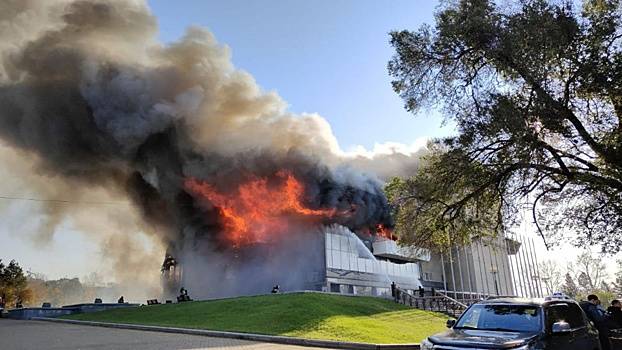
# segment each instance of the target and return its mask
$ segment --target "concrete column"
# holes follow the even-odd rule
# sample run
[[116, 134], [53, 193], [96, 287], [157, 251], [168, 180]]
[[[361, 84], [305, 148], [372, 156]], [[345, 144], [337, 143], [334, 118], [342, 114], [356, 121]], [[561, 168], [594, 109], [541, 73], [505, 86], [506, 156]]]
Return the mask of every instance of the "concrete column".
[[486, 294], [491, 295], [488, 276], [488, 271], [486, 267], [486, 257], [483, 253], [484, 249], [481, 239], [480, 240], [480, 244], [479, 246], [482, 253], [481, 256], [483, 264], [482, 269], [481, 269], [484, 275], [485, 282], [486, 288]]
[[450, 265], [451, 271], [452, 285], [454, 297], [454, 300], [456, 297], [456, 287], [454, 269], [454, 261], [452, 251], [453, 249], [450, 243], [449, 253]]
[[517, 264], [517, 270], [520, 281], [521, 287], [521, 292], [523, 297], [528, 297], [529, 293], [526, 282], [525, 278], [525, 274], [524, 265], [522, 259], [522, 250], [524, 249], [524, 245], [519, 239], [518, 235], [514, 235], [514, 240], [520, 243], [519, 250], [518, 248], [516, 256]]
[[458, 271], [460, 275], [460, 281], [461, 285], [460, 287], [460, 291], [462, 295], [462, 298], [464, 298], [464, 290], [465, 290], [463, 281], [462, 268], [460, 251], [459, 247], [456, 247], [456, 251], [458, 262]]
[[466, 247], [463, 247], [463, 251], [465, 256], [465, 260], [467, 263], [467, 269], [469, 284], [469, 292], [470, 294], [469, 299], [472, 299], [473, 289], [472, 279], [471, 272], [471, 267], [473, 258], [472, 255], [472, 245], [468, 246], [471, 250], [471, 255], [470, 259], [469, 256], [467, 252]]
[[540, 280], [540, 274], [534, 247], [533, 240], [532, 238], [528, 238], [529, 243], [532, 262], [534, 268], [535, 274], [536, 280], [535, 278], [535, 283], [539, 297], [543, 296], [542, 292], [542, 288]]
[[506, 239], [504, 239], [507, 257], [508, 257], [508, 262], [511, 274], [510, 275], [510, 279], [512, 287], [511, 291], [512, 295], [517, 295], [516, 286], [514, 271], [514, 267], [512, 263], [512, 258], [510, 254], [510, 250], [508, 246], [508, 243]]
[[445, 269], [444, 257], [444, 253], [442, 251], [441, 254], [441, 258], [442, 270], [444, 289], [445, 293], [447, 293], [447, 281]]
[[529, 297], [533, 297], [535, 293], [533, 286], [531, 275], [530, 265], [528, 260], [527, 257], [527, 249], [529, 249], [527, 245], [523, 242], [524, 237], [520, 235], [522, 244], [521, 246], [523, 265], [524, 263], [524, 268], [526, 276], [526, 282], [528, 286], [529, 290]]

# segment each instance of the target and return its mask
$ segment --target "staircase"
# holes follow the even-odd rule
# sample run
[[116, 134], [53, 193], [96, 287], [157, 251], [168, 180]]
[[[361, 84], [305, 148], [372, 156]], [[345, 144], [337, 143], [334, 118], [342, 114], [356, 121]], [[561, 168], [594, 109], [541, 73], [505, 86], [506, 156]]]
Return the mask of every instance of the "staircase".
[[394, 301], [401, 304], [423, 310], [439, 312], [443, 313], [454, 318], [458, 318], [468, 307], [468, 305], [437, 291], [432, 296], [415, 296], [408, 293], [404, 290], [400, 288], [396, 288], [396, 294], [394, 297]]

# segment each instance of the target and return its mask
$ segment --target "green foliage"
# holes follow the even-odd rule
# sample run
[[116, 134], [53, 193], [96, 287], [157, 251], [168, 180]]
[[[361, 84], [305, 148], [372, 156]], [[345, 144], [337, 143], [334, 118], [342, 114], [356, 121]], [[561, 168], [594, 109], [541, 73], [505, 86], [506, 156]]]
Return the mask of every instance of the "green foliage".
[[468, 164], [451, 168], [442, 166], [444, 162], [457, 164], [465, 159], [454, 151], [443, 152], [432, 146], [429, 154], [425, 156], [418, 172], [414, 177], [407, 179], [393, 178], [385, 188], [385, 193], [395, 209], [394, 214], [396, 221], [396, 233], [400, 238], [401, 243], [435, 250], [439, 250], [451, 244], [464, 243], [476, 236], [494, 236], [500, 229], [502, 203], [498, 200], [499, 196], [494, 189], [486, 188], [476, 196], [469, 194], [484, 177], [481, 172], [486, 170], [481, 167], [473, 167], [469, 173], [458, 174], [454, 171], [463, 171]]
[[404, 99], [406, 109], [413, 112], [429, 107], [440, 108], [457, 126], [458, 135], [435, 141], [431, 154], [415, 177], [389, 189], [398, 211], [398, 230], [411, 241], [442, 241], [441, 237], [451, 234], [453, 241], [464, 241], [475, 232], [494, 232], [515, 223], [516, 213], [527, 200], [532, 204], [532, 213], [539, 230], [548, 236], [550, 242], [560, 242], [571, 231], [574, 244], [599, 244], [604, 251], [615, 252], [620, 249], [618, 242], [622, 235], [622, 12], [620, 0], [585, 0], [582, 8], [576, 8], [573, 1], [524, 0], [501, 6], [490, 0], [447, 1], [437, 14], [435, 26], [422, 26], [418, 31], [397, 31], [390, 34], [395, 53], [388, 66], [394, 90]]
[[603, 262], [602, 256], [598, 254], [594, 254], [586, 250], [577, 257], [575, 261], [569, 264], [565, 277], [565, 281], [561, 288], [563, 292], [577, 300], [587, 300], [587, 296], [591, 294], [596, 294], [605, 306], [614, 299], [619, 298], [619, 294], [615, 291], [615, 283], [607, 283], [608, 277], [606, 271], [607, 267]]
[[443, 330], [447, 317], [440, 314], [409, 308], [380, 298], [364, 297], [352, 297], [313, 293], [272, 295], [175, 304], [168, 304], [130, 309], [121, 309], [95, 313], [66, 316], [66, 318], [95, 321], [128, 323], [243, 332], [321, 339], [378, 343], [396, 343], [419, 342], [425, 337]]
[[27, 279], [18, 263], [13, 260], [10, 261], [8, 265], [4, 265], [0, 258], [0, 297], [7, 307], [14, 306], [17, 301], [20, 301], [26, 304], [32, 297], [31, 290], [27, 288]]

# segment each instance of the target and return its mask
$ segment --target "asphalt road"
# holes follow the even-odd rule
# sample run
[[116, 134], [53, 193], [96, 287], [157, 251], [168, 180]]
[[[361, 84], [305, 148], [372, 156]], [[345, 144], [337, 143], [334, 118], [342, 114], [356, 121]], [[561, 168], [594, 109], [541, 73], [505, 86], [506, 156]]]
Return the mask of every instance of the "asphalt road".
[[273, 349], [286, 350], [319, 349], [305, 347], [273, 344], [231, 339], [189, 335], [119, 329], [56, 323], [40, 321], [29, 321], [0, 319], [0, 350], [26, 350], [41, 349], [78, 350], [93, 349], [102, 350], [115, 349], [150, 350], [169, 349], [173, 350], [208, 349], [247, 350], [262, 350]]

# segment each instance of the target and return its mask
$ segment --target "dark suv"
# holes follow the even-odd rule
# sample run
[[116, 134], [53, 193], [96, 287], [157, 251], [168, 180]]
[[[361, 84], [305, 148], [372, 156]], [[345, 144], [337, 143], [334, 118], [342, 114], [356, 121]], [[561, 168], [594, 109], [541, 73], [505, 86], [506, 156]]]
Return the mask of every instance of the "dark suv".
[[553, 299], [549, 300], [537, 299], [501, 298], [478, 302], [469, 307], [457, 321], [449, 320], [447, 325], [450, 329], [445, 332], [429, 337], [421, 343], [421, 350], [498, 349], [531, 350], [541, 349], [554, 350], [601, 350], [598, 338], [598, 333], [577, 303], [567, 299]]

